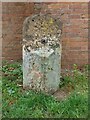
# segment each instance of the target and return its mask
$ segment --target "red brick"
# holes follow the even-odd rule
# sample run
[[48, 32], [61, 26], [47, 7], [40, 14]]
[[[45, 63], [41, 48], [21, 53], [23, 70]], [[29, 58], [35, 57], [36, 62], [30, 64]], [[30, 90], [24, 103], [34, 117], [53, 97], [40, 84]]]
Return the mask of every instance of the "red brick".
[[[45, 13], [45, 11], [48, 7], [48, 11], [50, 11], [55, 18], [60, 18], [63, 23], [63, 33], [61, 38], [62, 44], [62, 68], [66, 68], [65, 67], [69, 68], [75, 64], [75, 63], [81, 66], [88, 63], [88, 3], [72, 3], [74, 2], [70, 3], [61, 2], [59, 3], [50, 3], [46, 4], [49, 6], [45, 6], [45, 3], [42, 3], [42, 9], [41, 11]], [[3, 50], [3, 54], [2, 58], [8, 60], [18, 60], [22, 59], [22, 47], [20, 43], [22, 40], [22, 31], [23, 23], [26, 17], [30, 16], [33, 13], [39, 13], [39, 11], [34, 11], [34, 4], [32, 3], [24, 3], [18, 2], [20, 3], [14, 2], [10, 3], [6, 2], [7, 3], [2, 3], [3, 5], [3, 16], [2, 20], [3, 20], [2, 24], [3, 30], [2, 28], [3, 34], [3, 44], [2, 46]], [[38, 5], [40, 5], [39, 3]], [[44, 9], [43, 7], [44, 5]]]

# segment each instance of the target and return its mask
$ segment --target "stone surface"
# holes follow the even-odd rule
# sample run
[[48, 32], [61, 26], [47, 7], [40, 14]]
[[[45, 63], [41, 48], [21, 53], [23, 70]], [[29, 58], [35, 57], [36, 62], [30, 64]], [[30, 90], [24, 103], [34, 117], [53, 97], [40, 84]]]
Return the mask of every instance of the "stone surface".
[[42, 14], [38, 14], [40, 15], [36, 15], [26, 18], [26, 19], [24, 23], [23, 32], [23, 87], [25, 88], [34, 89], [38, 91], [42, 91], [52, 93], [56, 91], [58, 89], [60, 81], [61, 63], [61, 49], [60, 38], [62, 29], [62, 25], [61, 21], [54, 18], [49, 14], [44, 15]]

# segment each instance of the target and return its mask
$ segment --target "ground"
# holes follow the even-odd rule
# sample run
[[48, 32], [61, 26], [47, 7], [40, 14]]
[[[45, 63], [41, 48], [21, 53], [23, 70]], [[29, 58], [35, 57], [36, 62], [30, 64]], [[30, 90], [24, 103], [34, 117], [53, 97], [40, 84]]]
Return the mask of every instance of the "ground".
[[2, 112], [3, 118], [87, 118], [88, 114], [88, 70], [86, 65], [82, 70], [82, 71], [78, 69], [78, 68], [75, 64], [72, 71], [66, 70], [65, 71], [62, 75], [62, 78], [64, 79], [61, 79], [60, 88], [54, 95], [47, 95], [41, 92], [39, 92], [31, 90], [27, 90], [23, 89], [22, 84], [23, 80], [22, 76], [23, 76], [21, 63], [20, 63], [16, 62], [18, 63], [7, 64], [9, 63], [4, 63], [2, 69], [2, 97]]

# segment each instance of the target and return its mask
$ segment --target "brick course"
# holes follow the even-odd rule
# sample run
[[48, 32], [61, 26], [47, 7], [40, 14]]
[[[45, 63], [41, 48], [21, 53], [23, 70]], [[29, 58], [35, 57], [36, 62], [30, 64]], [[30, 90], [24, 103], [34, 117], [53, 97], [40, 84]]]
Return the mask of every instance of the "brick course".
[[63, 32], [61, 40], [62, 42], [62, 67], [64, 68], [68, 68], [72, 66], [74, 64], [78, 64], [79, 66], [83, 66], [83, 65], [88, 63], [88, 3], [65, 3], [66, 2], [58, 3], [16, 3], [11, 3], [5, 2], [7, 3], [2, 3], [2, 10], [3, 14], [2, 19], [2, 30], [3, 34], [2, 51], [3, 49], [2, 56], [3, 60], [14, 60], [14, 61], [23, 59], [22, 58], [22, 48], [21, 44], [22, 38], [22, 31], [23, 23], [26, 17], [30, 16], [31, 14], [35, 14], [41, 12], [41, 13], [45, 13], [50, 12], [55, 18], [60, 19], [63, 23]]

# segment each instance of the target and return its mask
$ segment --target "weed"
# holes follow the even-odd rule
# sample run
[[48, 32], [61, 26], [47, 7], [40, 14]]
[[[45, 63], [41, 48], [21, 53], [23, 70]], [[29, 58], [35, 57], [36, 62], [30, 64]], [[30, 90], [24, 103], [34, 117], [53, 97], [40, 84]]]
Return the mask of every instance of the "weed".
[[[88, 89], [87, 80], [87, 69], [85, 68], [82, 73], [75, 64], [74, 67], [75, 68], [71, 71], [67, 70], [65, 74], [63, 74], [63, 85], [60, 86], [61, 88], [66, 89], [70, 89], [70, 95], [66, 99], [61, 101], [57, 101], [52, 95], [47, 95], [41, 92], [36, 92], [32, 90], [23, 90], [23, 88], [18, 84], [22, 84], [23, 79], [22, 78], [22, 66], [20, 63], [17, 63], [13, 64], [4, 64], [2, 68], [3, 75], [2, 78], [2, 96], [3, 94], [2, 103], [2, 108], [3, 118], [86, 118], [88, 113], [88, 102], [87, 87]], [[72, 89], [69, 88], [71, 87]]]

